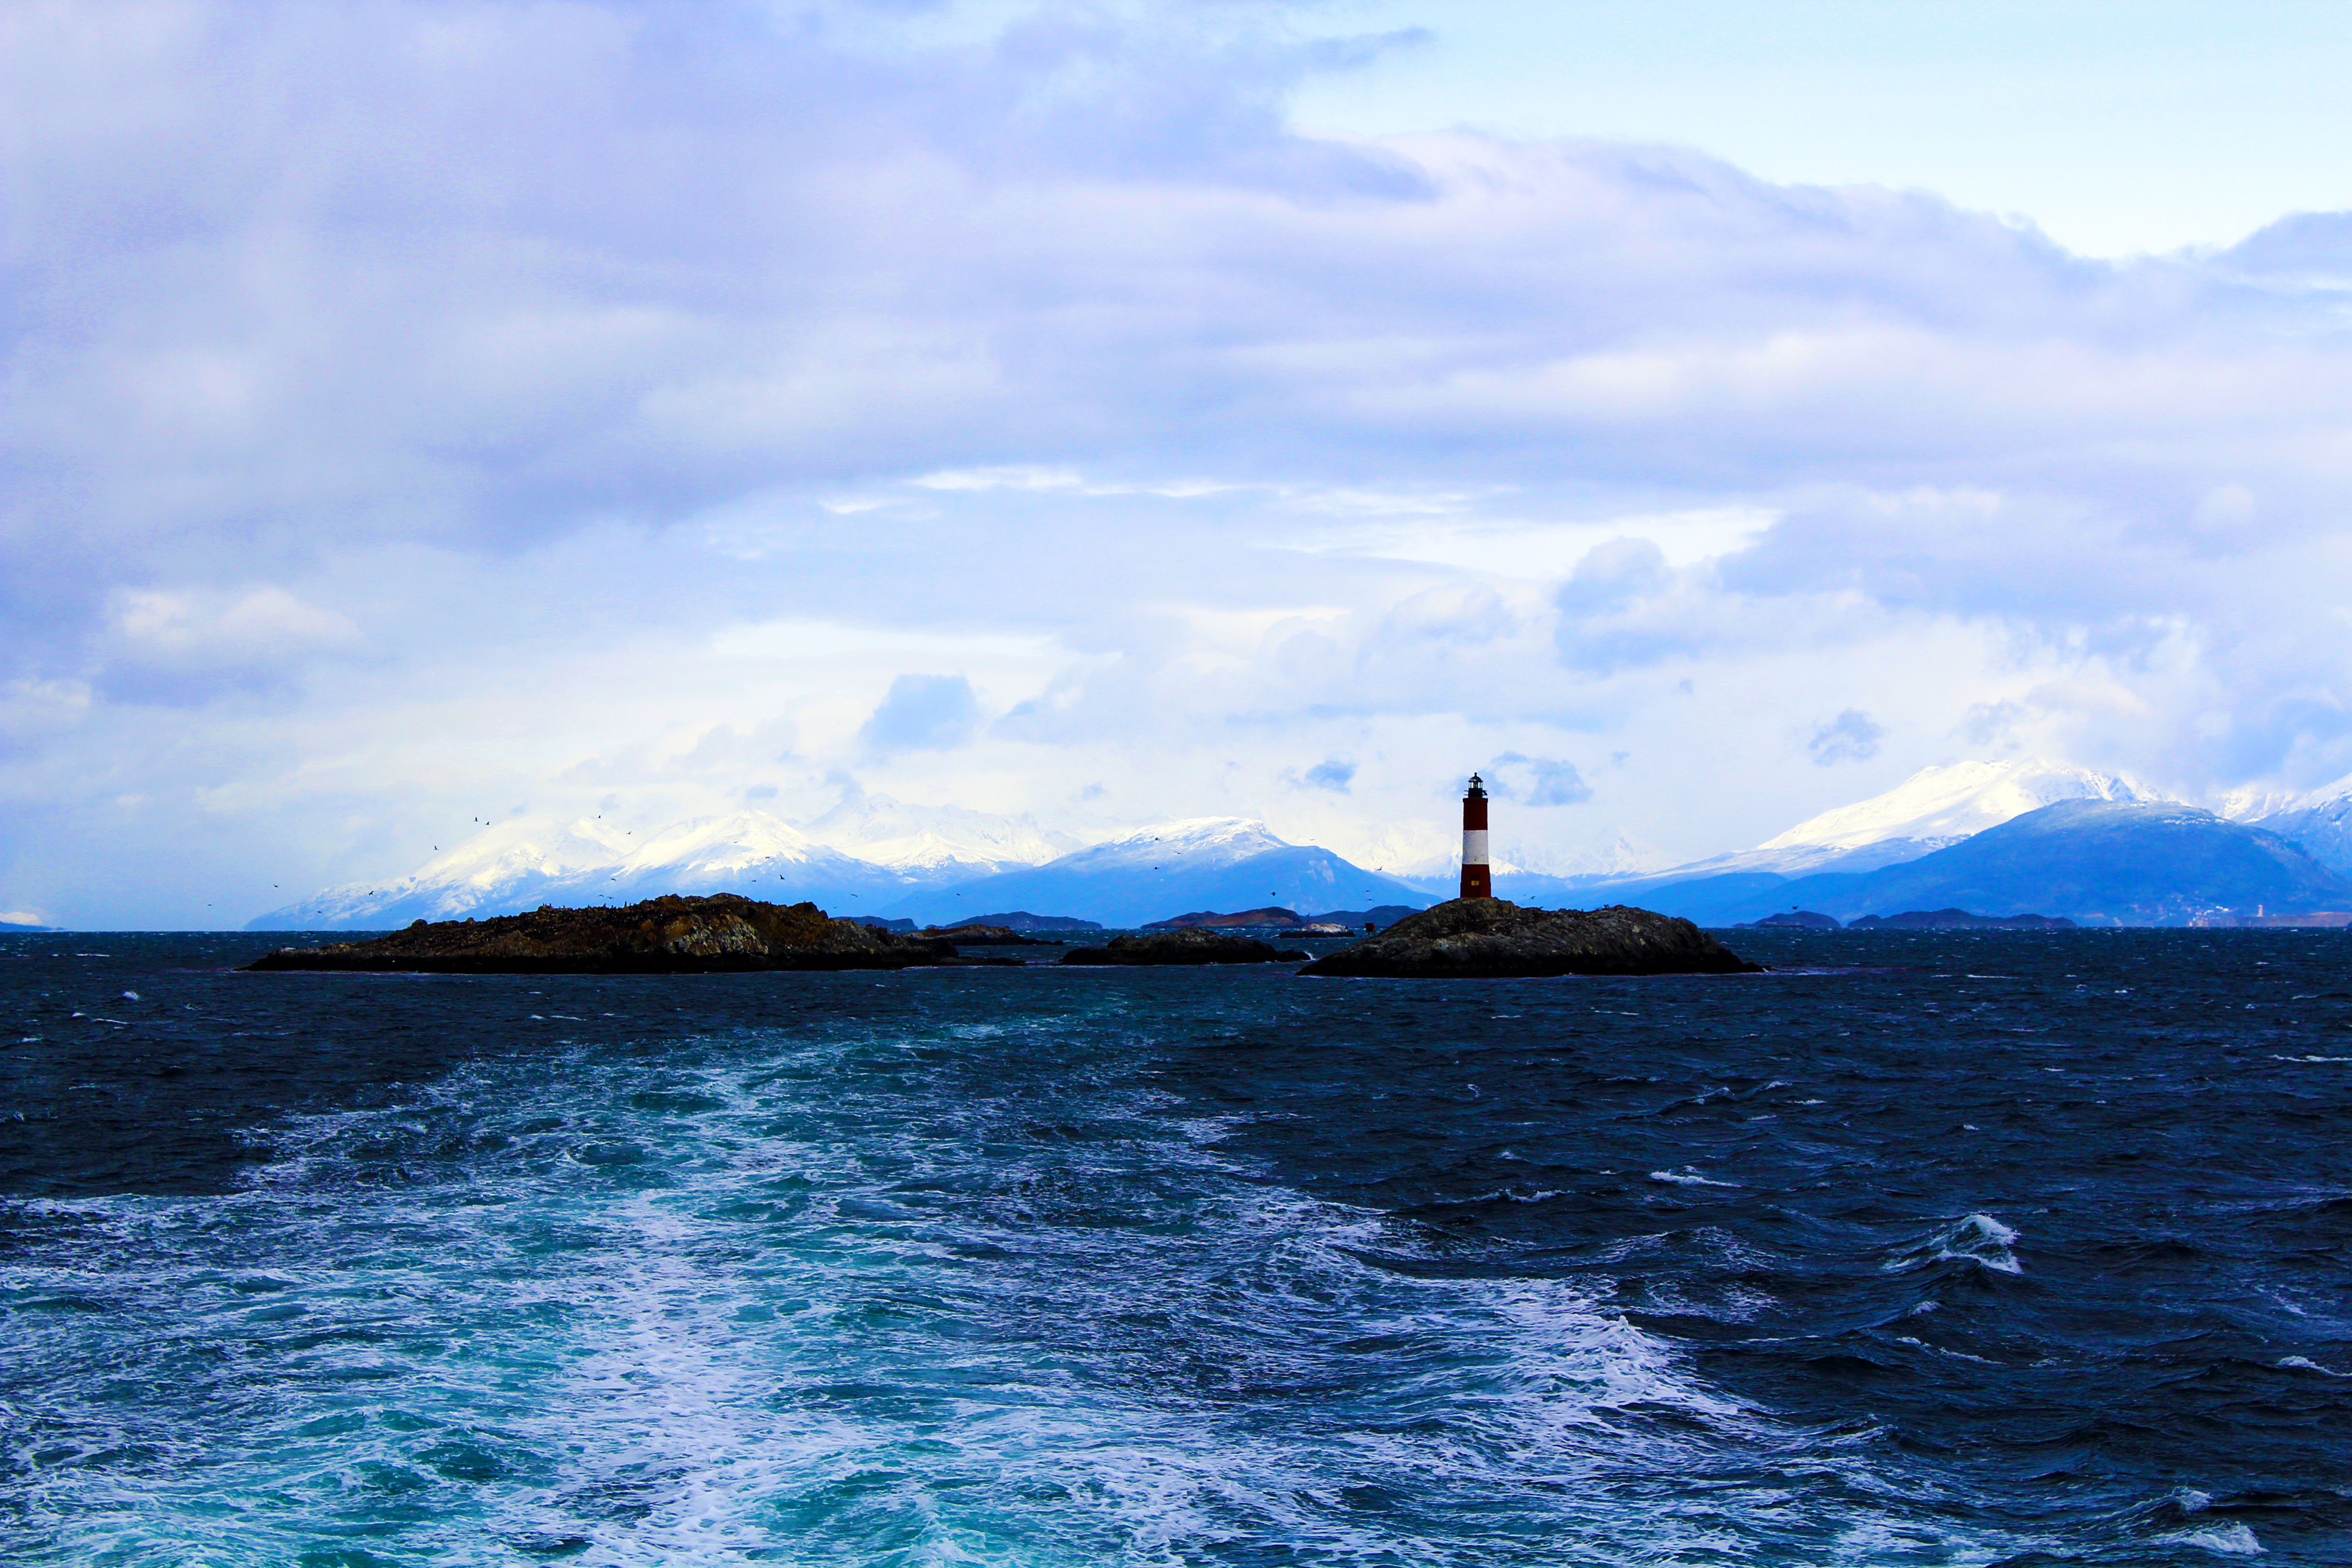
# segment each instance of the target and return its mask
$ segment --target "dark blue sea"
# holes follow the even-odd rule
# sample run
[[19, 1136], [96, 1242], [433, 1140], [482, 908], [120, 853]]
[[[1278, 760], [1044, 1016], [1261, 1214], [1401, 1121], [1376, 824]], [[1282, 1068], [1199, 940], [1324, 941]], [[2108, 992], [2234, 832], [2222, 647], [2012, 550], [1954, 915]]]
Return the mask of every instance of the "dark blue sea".
[[1280, 970], [1019, 971], [538, 979], [236, 973], [276, 937], [0, 937], [0, 1562], [187, 1567], [467, 1564], [1217, 1565], [2352, 1563], [2352, 933], [2086, 932], [1736, 934], [1762, 976], [1477, 983], [1299, 980]]

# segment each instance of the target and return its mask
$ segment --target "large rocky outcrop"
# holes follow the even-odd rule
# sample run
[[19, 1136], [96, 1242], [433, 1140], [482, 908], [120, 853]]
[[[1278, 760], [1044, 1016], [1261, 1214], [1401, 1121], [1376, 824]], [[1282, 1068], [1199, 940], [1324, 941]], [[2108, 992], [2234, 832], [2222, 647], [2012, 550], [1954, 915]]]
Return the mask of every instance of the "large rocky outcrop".
[[912, 937], [828, 917], [813, 903], [773, 905], [731, 894], [666, 896], [624, 907], [541, 908], [532, 913], [478, 921], [417, 922], [374, 941], [272, 952], [247, 967], [256, 970], [410, 971], [450, 973], [655, 973], [730, 971], [888, 969], [957, 961], [953, 942]]
[[1303, 960], [1309, 955], [1299, 950], [1278, 950], [1263, 941], [1194, 928], [1116, 937], [1101, 947], [1081, 947], [1062, 955], [1063, 964], [1093, 965], [1194, 965], [1267, 963]]
[[1381, 932], [1307, 965], [1300, 973], [1317, 976], [1480, 977], [1750, 973], [1761, 967], [1741, 959], [1688, 921], [1622, 905], [1586, 911], [1527, 909], [1507, 900], [1488, 898], [1453, 900], [1402, 919]]

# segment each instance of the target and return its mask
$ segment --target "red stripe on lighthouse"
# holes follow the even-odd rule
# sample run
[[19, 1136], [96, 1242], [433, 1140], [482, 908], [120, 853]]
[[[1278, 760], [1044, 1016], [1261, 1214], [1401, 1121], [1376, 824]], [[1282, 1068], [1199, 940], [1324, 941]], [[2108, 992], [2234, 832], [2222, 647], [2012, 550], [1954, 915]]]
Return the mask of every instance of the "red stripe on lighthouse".
[[1464, 845], [1459, 897], [1465, 899], [1493, 897], [1487, 847], [1487, 799], [1479, 776], [1474, 773], [1463, 803]]

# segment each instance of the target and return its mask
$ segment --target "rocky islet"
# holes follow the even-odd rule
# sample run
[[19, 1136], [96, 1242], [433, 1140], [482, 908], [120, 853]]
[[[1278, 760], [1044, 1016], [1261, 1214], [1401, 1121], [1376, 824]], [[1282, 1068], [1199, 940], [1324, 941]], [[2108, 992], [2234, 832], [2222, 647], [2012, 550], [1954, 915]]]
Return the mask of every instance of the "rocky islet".
[[252, 970], [471, 973], [652, 973], [892, 969], [960, 963], [954, 942], [901, 934], [828, 916], [811, 902], [780, 906], [723, 892], [707, 896], [668, 895], [622, 907], [553, 908], [482, 921], [424, 921], [373, 941], [276, 950], [247, 966]]
[[1687, 920], [1622, 905], [1584, 911], [1532, 910], [1498, 898], [1454, 900], [1398, 921], [1385, 931], [1307, 964], [1300, 973], [1319, 977], [1481, 978], [1758, 973], [1762, 967], [1740, 958]]

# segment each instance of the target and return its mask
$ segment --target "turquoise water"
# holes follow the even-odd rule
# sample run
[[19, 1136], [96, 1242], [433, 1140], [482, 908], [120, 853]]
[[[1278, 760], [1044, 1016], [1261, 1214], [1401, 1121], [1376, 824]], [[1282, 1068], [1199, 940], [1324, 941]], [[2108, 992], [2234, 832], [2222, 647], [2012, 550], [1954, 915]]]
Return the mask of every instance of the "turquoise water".
[[[2245, 1436], [2219, 1426], [2083, 1463], [2085, 1425], [2139, 1410], [2131, 1311], [2069, 1328], [2079, 1294], [2032, 1295], [2066, 1267], [2021, 1156], [2019, 1083], [2047, 1095], [2087, 1060], [1947, 1063], [1982, 1079], [1982, 1105], [1931, 1120], [1989, 1124], [1981, 1173], [1937, 1193], [1927, 1133], [1852, 1131], [1920, 1095], [1916, 1059], [1853, 1044], [1857, 1026], [1919, 1042], [1930, 973], [1463, 986], [1300, 982], [1272, 972], [1120, 974], [1004, 972], [551, 980], [237, 975], [184, 940], [108, 938], [102, 961], [18, 938], [5, 1266], [6, 1457], [0, 1535], [9, 1561], [50, 1563], [1680, 1563], [2344, 1560], [2326, 1496], [2343, 1497], [2344, 1219], [2319, 1201], [2317, 1262], [2273, 1247], [2273, 1277], [2191, 1286], [2257, 1348], [2214, 1357], [2276, 1382], [2228, 1402], [2250, 1432], [2301, 1423], [2273, 1466], [2308, 1468], [2303, 1502], [2260, 1502]], [[2247, 1024], [2244, 1071], [2342, 1100], [2341, 1003], [2296, 1025]], [[2057, 991], [1993, 996], [1991, 1031], [2042, 1053], [2074, 1026]], [[2172, 1131], [2135, 1121], [2116, 1192], [2137, 1191]], [[2042, 1363], [2122, 1357], [2108, 1393], [2071, 1391]], [[2201, 1166], [2212, 1203], [2263, 1202], [2223, 1160]], [[1877, 1375], [1832, 1363], [1858, 1331], [1889, 1357]], [[2069, 1436], [1992, 1431], [2039, 1400]], [[2063, 1224], [2102, 1246], [2094, 1194]], [[1855, 1230], [1805, 1255], [1790, 1231]], [[2263, 1293], [2307, 1298], [2299, 1328]], [[2171, 1417], [2214, 1421], [2188, 1388]]]

